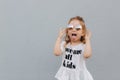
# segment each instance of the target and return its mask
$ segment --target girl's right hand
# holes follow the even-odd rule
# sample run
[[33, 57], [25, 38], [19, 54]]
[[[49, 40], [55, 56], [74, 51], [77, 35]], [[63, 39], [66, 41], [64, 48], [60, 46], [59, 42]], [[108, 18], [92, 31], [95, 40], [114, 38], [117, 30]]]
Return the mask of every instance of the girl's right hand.
[[66, 29], [64, 28], [65, 29], [61, 28], [60, 29], [59, 33], [58, 38], [61, 38], [59, 39], [63, 38], [63, 37], [66, 33]]
[[85, 39], [88, 40], [91, 38], [91, 32], [92, 31], [88, 30], [87, 29]]

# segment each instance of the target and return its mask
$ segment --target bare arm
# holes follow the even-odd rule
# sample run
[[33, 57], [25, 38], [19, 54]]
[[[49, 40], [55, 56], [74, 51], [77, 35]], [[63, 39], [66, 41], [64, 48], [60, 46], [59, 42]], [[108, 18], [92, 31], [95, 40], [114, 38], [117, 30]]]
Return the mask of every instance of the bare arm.
[[90, 31], [87, 31], [86, 38], [85, 37], [86, 41], [85, 47], [84, 56], [85, 58], [89, 58], [92, 54], [91, 41], [90, 43], [91, 33]]
[[60, 30], [59, 34], [56, 40], [54, 48], [54, 55], [58, 56], [62, 54], [61, 46], [61, 42], [63, 37], [65, 33], [65, 29], [61, 30]]

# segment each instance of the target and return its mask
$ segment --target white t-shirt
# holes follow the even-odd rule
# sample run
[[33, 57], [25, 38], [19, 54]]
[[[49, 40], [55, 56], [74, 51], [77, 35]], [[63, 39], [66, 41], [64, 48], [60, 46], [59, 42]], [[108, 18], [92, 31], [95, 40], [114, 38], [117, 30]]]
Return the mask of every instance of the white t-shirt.
[[75, 46], [71, 46], [69, 42], [64, 48], [65, 41], [62, 41], [61, 43], [62, 57], [62, 62], [60, 67], [58, 71], [55, 76], [55, 78], [57, 78], [59, 80], [93, 80], [93, 78], [88, 70], [87, 70], [85, 62], [85, 58], [83, 57], [85, 44], [81, 43]]

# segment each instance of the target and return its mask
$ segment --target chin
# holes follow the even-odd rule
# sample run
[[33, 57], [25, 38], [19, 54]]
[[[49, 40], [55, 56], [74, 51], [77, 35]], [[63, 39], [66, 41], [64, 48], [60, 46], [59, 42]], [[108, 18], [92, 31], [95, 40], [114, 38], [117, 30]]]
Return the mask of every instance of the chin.
[[76, 42], [80, 41], [80, 39], [71, 39], [71, 41]]

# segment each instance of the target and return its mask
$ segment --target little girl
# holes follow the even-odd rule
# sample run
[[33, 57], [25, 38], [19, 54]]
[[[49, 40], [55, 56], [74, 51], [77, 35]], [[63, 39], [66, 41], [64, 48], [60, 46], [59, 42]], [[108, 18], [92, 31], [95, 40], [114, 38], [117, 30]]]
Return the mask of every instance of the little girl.
[[[59, 35], [56, 41], [54, 49], [54, 54], [57, 56], [62, 55], [62, 61], [61, 66], [55, 76], [58, 80], [93, 80], [93, 78], [89, 71], [87, 69], [86, 65], [85, 60], [91, 56], [92, 52], [90, 40], [91, 36], [91, 32], [86, 29], [85, 23], [82, 17], [78, 16], [71, 18], [68, 23], [68, 25], [66, 29], [60, 30]], [[63, 40], [63, 37], [65, 33], [65, 40]]]

